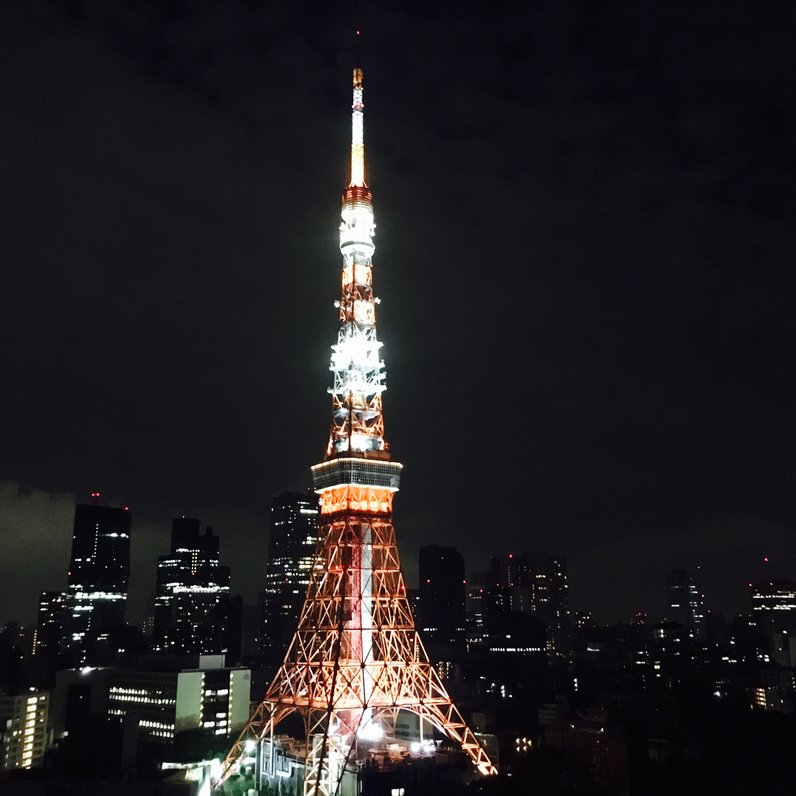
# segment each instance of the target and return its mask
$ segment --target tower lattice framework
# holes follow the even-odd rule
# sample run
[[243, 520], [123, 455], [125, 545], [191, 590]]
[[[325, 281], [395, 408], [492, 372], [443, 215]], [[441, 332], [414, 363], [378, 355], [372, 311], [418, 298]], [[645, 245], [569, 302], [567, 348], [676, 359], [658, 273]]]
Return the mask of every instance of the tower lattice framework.
[[410, 711], [438, 729], [465, 752], [481, 774], [494, 774], [495, 767], [451, 700], [415, 628], [401, 569], [392, 518], [392, 501], [399, 487], [402, 464], [393, 461], [383, 432], [382, 397], [385, 383], [375, 320], [376, 299], [372, 287], [373, 222], [372, 195], [365, 182], [362, 70], [353, 70], [351, 181], [343, 195], [340, 246], [343, 262], [339, 308], [340, 325], [336, 344], [332, 346], [332, 423], [324, 462], [312, 467], [314, 486], [320, 502], [320, 542], [304, 605], [284, 661], [224, 763], [221, 782], [245, 760], [252, 745], [273, 738], [275, 728], [292, 712], [302, 716], [306, 733], [304, 790], [305, 796], [336, 796], [345, 769], [357, 765], [358, 740], [374, 740], [393, 727], [399, 711]]

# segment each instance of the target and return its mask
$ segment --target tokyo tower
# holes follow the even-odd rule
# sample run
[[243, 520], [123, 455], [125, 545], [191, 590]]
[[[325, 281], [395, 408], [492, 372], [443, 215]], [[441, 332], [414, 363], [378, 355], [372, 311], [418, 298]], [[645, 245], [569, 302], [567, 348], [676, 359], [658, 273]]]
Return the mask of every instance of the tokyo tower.
[[414, 624], [400, 564], [392, 518], [392, 501], [398, 490], [402, 465], [392, 459], [384, 434], [382, 394], [385, 389], [385, 372], [376, 331], [376, 299], [372, 286], [374, 221], [371, 192], [366, 184], [363, 133], [363, 72], [357, 68], [353, 73], [351, 180], [343, 194], [340, 233], [342, 264], [338, 340], [332, 347], [332, 420], [324, 462], [311, 467], [320, 509], [320, 539], [315, 563], [297, 627], [282, 664], [223, 765], [219, 786], [245, 763], [257, 760], [258, 776], [265, 763], [259, 758], [274, 757], [274, 730], [289, 714], [298, 713], [304, 722], [305, 740], [295, 747], [303, 758], [303, 791], [306, 796], [337, 796], [346, 772], [355, 772], [365, 759], [369, 746], [392, 734], [400, 711], [409, 711], [437, 729], [467, 754], [480, 774], [495, 774], [495, 767], [450, 698], [428, 656]]

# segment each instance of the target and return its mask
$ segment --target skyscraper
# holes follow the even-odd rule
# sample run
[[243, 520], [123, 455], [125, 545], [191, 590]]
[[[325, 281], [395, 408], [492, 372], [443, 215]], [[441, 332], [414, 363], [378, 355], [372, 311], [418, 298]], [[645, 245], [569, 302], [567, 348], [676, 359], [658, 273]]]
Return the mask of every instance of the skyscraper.
[[271, 506], [268, 557], [265, 578], [265, 588], [260, 596], [261, 624], [259, 643], [260, 653], [267, 656], [275, 655], [280, 660], [295, 629], [309, 582], [318, 543], [318, 498], [310, 493], [285, 492], [273, 498]]
[[431, 545], [422, 547], [419, 552], [418, 570], [419, 578], [419, 615], [416, 619], [423, 638], [430, 648], [460, 646], [464, 644], [466, 624], [465, 601], [466, 592], [464, 559], [456, 548]]
[[796, 616], [796, 583], [792, 580], [784, 579], [771, 580], [754, 585], [750, 584], [752, 607], [755, 616], [766, 614], [776, 613], [790, 617]]
[[75, 511], [71, 559], [68, 573], [67, 602], [70, 639], [72, 644], [83, 647], [107, 633], [111, 629], [124, 623], [130, 568], [130, 546], [131, 512], [127, 506], [117, 508], [98, 505], [99, 493], [95, 492], [91, 495], [97, 503], [91, 504], [77, 504]]
[[466, 634], [467, 644], [481, 644], [486, 640], [487, 634], [486, 626], [489, 607], [489, 602], [491, 575], [490, 571], [472, 571], [467, 579], [466, 590], [466, 608], [467, 630]]
[[530, 595], [529, 612], [545, 624], [552, 639], [554, 648], [559, 648], [561, 640], [561, 634], [569, 620], [569, 599], [566, 561], [562, 557], [546, 552], [537, 552], [524, 555]]
[[210, 525], [202, 535], [199, 520], [183, 516], [173, 519], [171, 537], [171, 553], [158, 558], [156, 585], [154, 641], [158, 649], [188, 654], [221, 652], [230, 641], [217, 631], [217, 608], [224, 599], [229, 597], [230, 585], [230, 568], [221, 565], [219, 557], [219, 537], [213, 533]]
[[543, 622], [548, 632], [548, 649], [560, 653], [565, 643], [566, 629], [569, 623], [569, 611], [567, 573], [565, 560], [548, 552], [526, 553], [519, 555], [510, 554], [506, 556], [493, 558], [491, 564], [492, 581], [490, 597], [492, 613], [499, 613], [508, 611], [528, 613]]
[[687, 570], [681, 569], [669, 570], [666, 576], [666, 583], [669, 612], [668, 616], [669, 620], [681, 624], [690, 638], [703, 638], [705, 628], [705, 616], [704, 599], [698, 575], [691, 575]]
[[401, 570], [392, 518], [392, 501], [399, 488], [402, 465], [393, 459], [385, 438], [382, 398], [386, 378], [376, 330], [376, 299], [373, 289], [374, 218], [371, 192], [365, 181], [362, 71], [356, 68], [353, 77], [351, 180], [343, 195], [339, 241], [342, 258], [337, 341], [332, 347], [332, 417], [324, 462], [312, 466], [314, 489], [320, 497], [320, 544], [298, 625], [282, 664], [226, 760], [222, 778], [246, 761], [259, 743], [257, 783], [272, 775], [277, 783], [280, 771], [274, 770], [273, 729], [296, 710], [304, 720], [303, 792], [315, 796], [338, 794], [345, 780], [354, 780], [367, 755], [367, 744], [394, 732], [400, 711], [408, 711], [432, 724], [461, 748], [481, 774], [496, 773], [489, 757], [453, 703], [429, 659], [415, 627]]
[[751, 598], [754, 620], [763, 633], [771, 660], [782, 666], [793, 667], [796, 662], [796, 582], [789, 579], [776, 579], [750, 586]]
[[49, 658], [53, 658], [58, 655], [65, 641], [65, 630], [67, 618], [67, 592], [50, 591], [41, 593], [39, 604], [34, 649], [35, 655]]

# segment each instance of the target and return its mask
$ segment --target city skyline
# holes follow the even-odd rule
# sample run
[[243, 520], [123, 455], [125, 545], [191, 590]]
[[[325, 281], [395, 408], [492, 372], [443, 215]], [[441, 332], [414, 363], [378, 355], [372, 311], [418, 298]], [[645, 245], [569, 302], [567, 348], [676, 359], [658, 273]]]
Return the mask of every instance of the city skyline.
[[[636, 613], [648, 614], [650, 621], [675, 618], [669, 606], [668, 580], [673, 568], [662, 568], [651, 588], [655, 593], [652, 604], [638, 605], [627, 615], [607, 616], [599, 615], [593, 606], [577, 601], [572, 611], [592, 613], [596, 619], [609, 624], [634, 621]], [[152, 571], [130, 572], [130, 591], [134, 596], [131, 606], [128, 599], [127, 622], [143, 626], [156, 615], [158, 560], [163, 557], [156, 555]], [[752, 614], [754, 589], [767, 583], [791, 580], [791, 572], [777, 568], [777, 562], [766, 555], [760, 562], [753, 562], [749, 569], [756, 569], [756, 576], [745, 584], [743, 600], [736, 609], [710, 601], [710, 594], [704, 603], [706, 612], [721, 614], [728, 618], [737, 614]], [[35, 626], [40, 597], [47, 592], [65, 594], [67, 575], [46, 581], [52, 588], [39, 588], [41, 581], [29, 582], [27, 590], [34, 597], [30, 605], [20, 599], [16, 603], [21, 609], [12, 615], [0, 618], [0, 622], [15, 620], [29, 626]], [[485, 559], [465, 562], [465, 576], [468, 584], [486, 574], [497, 558], [516, 557], [521, 560], [527, 553], [549, 555], [552, 550], [536, 550], [527, 544]], [[411, 555], [412, 569], [403, 568], [408, 583], [414, 588], [421, 585], [419, 578], [419, 562]], [[717, 582], [721, 580], [721, 572], [708, 570], [696, 563], [693, 568], [699, 571], [700, 581]], [[182, 519], [199, 524], [199, 520], [180, 515], [172, 518], [168, 523], [169, 529], [162, 532], [165, 542], [173, 533], [173, 525]], [[245, 603], [253, 607], [257, 605], [262, 587], [255, 581], [258, 592], [244, 592]], [[69, 503], [70, 496], [59, 496], [70, 513], [70, 529], [76, 508], [81, 508], [81, 502]], [[88, 496], [93, 504], [108, 509], [114, 509], [101, 501], [101, 493], [93, 492]], [[287, 492], [273, 497], [272, 502], [287, 495], [297, 497], [304, 493]], [[131, 508], [126, 504], [120, 504], [115, 508], [119, 510]], [[431, 547], [437, 546], [437, 540], [426, 540]], [[231, 595], [241, 591], [233, 585]], [[270, 560], [266, 554], [264, 573]], [[41, 493], [27, 496], [35, 500]], [[448, 549], [461, 553], [454, 545]], [[57, 592], [58, 585], [63, 586], [63, 591]], [[263, 577], [263, 583], [267, 582], [267, 572]], [[133, 529], [131, 539], [136, 537]], [[65, 562], [68, 568], [68, 553]], [[83, 504], [84, 509], [92, 506]], [[207, 526], [208, 533], [213, 529]]]
[[[784, 265], [794, 236], [786, 226], [788, 136], [794, 121], [783, 103], [793, 86], [775, 12], [761, 9], [755, 36], [729, 10], [714, 37], [697, 25], [709, 11], [656, 9], [647, 28], [628, 5], [612, 12], [537, 10], [451, 26], [445, 9], [416, 13], [392, 9], [364, 24], [363, 64], [375, 90], [373, 187], [380, 195], [380, 327], [390, 365], [388, 434], [407, 472], [396, 510], [406, 573], [414, 581], [417, 549], [427, 541], [460, 548], [471, 571], [510, 551], [550, 549], [568, 560], [573, 604], [610, 621], [663, 602], [665, 570], [703, 566], [706, 607], [743, 610], [747, 583], [761, 578], [765, 554], [774, 578], [796, 569], [793, 535], [793, 378], [785, 355], [793, 335]], [[145, 18], [120, 2], [72, 15], [40, 0], [21, 10], [0, 9], [11, 91], [3, 95], [2, 149], [7, 155], [1, 242], [8, 283], [2, 331], [7, 388], [0, 407], [8, 431], [0, 460], [0, 524], [9, 544], [0, 596], [2, 620], [34, 616], [39, 592], [64, 587], [71, 511], [93, 489], [133, 508], [132, 567], [137, 606], [147, 598], [172, 516], [200, 516], [220, 530], [235, 592], [256, 593], [251, 555], [259, 549], [265, 573], [267, 509], [273, 494], [303, 488], [320, 453], [328, 378], [325, 343], [333, 329], [331, 241], [347, 126], [328, 122], [353, 57], [343, 46], [351, 26], [323, 11], [315, 22], [301, 9], [270, 16], [234, 3], [238, 18], [200, 3], [173, 18]], [[305, 289], [326, 278], [329, 290]]]

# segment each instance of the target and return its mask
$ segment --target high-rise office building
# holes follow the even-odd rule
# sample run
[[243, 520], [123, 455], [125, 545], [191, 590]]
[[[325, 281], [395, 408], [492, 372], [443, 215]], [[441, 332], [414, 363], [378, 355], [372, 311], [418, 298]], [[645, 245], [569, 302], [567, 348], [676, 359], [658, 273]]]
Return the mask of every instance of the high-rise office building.
[[65, 640], [65, 631], [67, 616], [67, 592], [51, 591], [41, 593], [39, 604], [34, 649], [35, 655], [56, 656]]
[[666, 574], [666, 583], [668, 602], [668, 617], [670, 621], [681, 624], [690, 638], [704, 638], [705, 624], [705, 614], [704, 599], [698, 574], [694, 575], [683, 569], [673, 569]]
[[98, 505], [99, 493], [94, 492], [91, 497], [97, 502], [90, 504], [77, 504], [75, 511], [71, 559], [68, 573], [67, 606], [70, 642], [75, 646], [83, 649], [113, 628], [124, 624], [130, 567], [130, 546], [131, 512], [126, 505], [118, 508]]
[[491, 562], [490, 613], [518, 612], [530, 614], [543, 622], [548, 631], [548, 648], [559, 653], [563, 649], [569, 621], [568, 589], [566, 563], [564, 559], [547, 552], [534, 552], [493, 558]]
[[230, 584], [230, 568], [221, 565], [219, 555], [219, 539], [210, 526], [201, 534], [199, 519], [184, 517], [174, 518], [172, 525], [170, 554], [158, 558], [155, 603], [154, 645], [157, 649], [187, 654], [202, 654], [219, 653], [233, 648], [239, 650], [241, 640], [231, 637], [240, 633], [240, 622], [230, 621], [229, 610], [221, 610], [222, 606], [235, 608], [229, 600]]
[[415, 620], [424, 640], [432, 649], [436, 647], [457, 647], [464, 644], [466, 624], [465, 603], [466, 590], [464, 561], [459, 551], [452, 547], [431, 545], [420, 548], [418, 563], [419, 585], [419, 615]]
[[316, 496], [310, 493], [285, 492], [272, 499], [270, 519], [268, 558], [265, 579], [265, 587], [259, 598], [261, 622], [258, 647], [262, 655], [280, 658], [295, 628], [306, 592], [315, 558], [318, 539], [318, 501]]
[[751, 598], [754, 621], [763, 633], [771, 661], [781, 666], [792, 667], [796, 664], [796, 582], [788, 579], [777, 579], [750, 586]]
[[777, 613], [783, 616], [796, 616], [796, 582], [789, 579], [779, 579], [756, 584], [750, 584], [752, 605], [754, 615]]
[[530, 595], [529, 612], [545, 624], [554, 640], [569, 623], [569, 605], [566, 561], [562, 558], [546, 552], [525, 554]]
[[482, 644], [488, 635], [486, 626], [488, 613], [491, 576], [490, 571], [472, 571], [467, 579], [466, 590], [466, 609], [467, 631], [466, 637], [468, 644]]

